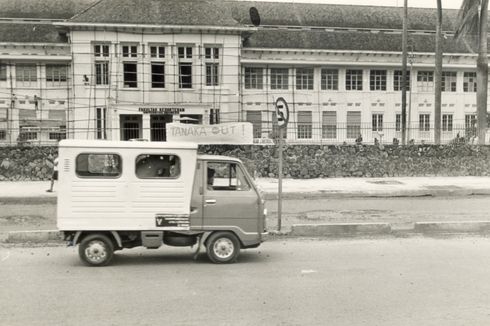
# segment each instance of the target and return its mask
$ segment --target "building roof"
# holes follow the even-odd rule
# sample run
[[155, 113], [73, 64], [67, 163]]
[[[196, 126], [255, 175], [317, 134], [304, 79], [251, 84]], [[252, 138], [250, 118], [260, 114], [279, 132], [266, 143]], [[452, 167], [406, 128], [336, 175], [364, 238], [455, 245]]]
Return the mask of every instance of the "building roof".
[[140, 24], [163, 25], [205, 26], [236, 27], [240, 26], [237, 21], [233, 19], [231, 14], [226, 6], [222, 6], [219, 1], [211, 0], [101, 0], [85, 11], [70, 19], [70, 22], [89, 23], [109, 23]]
[[[252, 34], [244, 43], [244, 48], [264, 48], [295, 49], [334, 50], [377, 51], [398, 52], [402, 52], [402, 33], [376, 33], [353, 31], [313, 31], [269, 29], [262, 29]], [[409, 48], [415, 52], [428, 52], [433, 53], [435, 50], [435, 34], [410, 34], [408, 38]], [[461, 43], [457, 43], [451, 36], [443, 41], [443, 53], [465, 53], [470, 51]]]
[[17, 18], [40, 19], [67, 19], [73, 16], [97, 1], [99, 0], [0, 0], [0, 18]]
[[50, 24], [17, 23], [0, 23], [0, 42], [27, 43], [67, 43], [67, 36], [59, 31], [56, 27]]
[[[397, 7], [346, 5], [280, 2], [233, 1], [227, 1], [226, 5], [230, 8], [233, 18], [243, 24], [251, 24], [249, 9], [254, 6], [260, 14], [261, 25], [290, 26], [313, 26], [324, 27], [382, 29], [402, 29], [403, 8]], [[436, 25], [436, 10], [429, 8], [408, 8], [408, 30], [430, 30], [435, 31]], [[443, 31], [454, 31], [458, 10], [444, 9], [443, 14]]]

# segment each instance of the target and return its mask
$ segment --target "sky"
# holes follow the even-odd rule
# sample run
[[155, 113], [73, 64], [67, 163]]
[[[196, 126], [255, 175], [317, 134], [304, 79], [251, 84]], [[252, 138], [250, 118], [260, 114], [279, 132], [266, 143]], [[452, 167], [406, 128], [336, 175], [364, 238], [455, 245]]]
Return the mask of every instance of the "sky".
[[[354, 5], [369, 5], [392, 6], [403, 6], [405, 0], [259, 0], [262, 1], [271, 1], [286, 2], [309, 3], [320, 3]], [[433, 8], [437, 7], [436, 0], [408, 0], [408, 7], [415, 7]], [[463, 0], [441, 0], [443, 9], [459, 9]]]

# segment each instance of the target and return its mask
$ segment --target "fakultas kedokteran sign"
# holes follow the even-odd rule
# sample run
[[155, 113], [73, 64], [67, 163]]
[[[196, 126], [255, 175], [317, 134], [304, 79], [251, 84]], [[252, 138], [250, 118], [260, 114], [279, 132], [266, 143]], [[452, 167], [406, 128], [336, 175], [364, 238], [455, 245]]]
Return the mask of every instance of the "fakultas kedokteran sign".
[[227, 123], [211, 125], [184, 124], [178, 123], [169, 123], [166, 125], [167, 141], [183, 141], [194, 142], [200, 144], [253, 144], [253, 125], [248, 122], [239, 122], [235, 123]]

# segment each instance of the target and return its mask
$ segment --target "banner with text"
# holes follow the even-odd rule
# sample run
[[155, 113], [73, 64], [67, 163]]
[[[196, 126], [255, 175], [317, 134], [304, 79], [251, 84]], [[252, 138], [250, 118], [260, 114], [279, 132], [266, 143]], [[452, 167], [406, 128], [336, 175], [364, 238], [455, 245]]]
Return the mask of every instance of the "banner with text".
[[177, 123], [169, 123], [166, 125], [167, 141], [181, 141], [194, 142], [200, 144], [253, 144], [253, 125], [248, 122], [238, 122], [234, 123], [226, 123], [210, 125], [185, 124]]

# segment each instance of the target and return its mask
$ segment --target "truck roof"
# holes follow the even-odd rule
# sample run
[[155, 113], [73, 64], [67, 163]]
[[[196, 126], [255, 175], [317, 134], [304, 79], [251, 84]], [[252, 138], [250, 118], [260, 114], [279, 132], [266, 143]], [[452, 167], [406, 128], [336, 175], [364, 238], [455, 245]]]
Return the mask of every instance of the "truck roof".
[[160, 142], [138, 141], [121, 141], [99, 140], [88, 140], [70, 139], [65, 140], [61, 140], [59, 143], [59, 147], [77, 147], [104, 148], [140, 148], [163, 149], [192, 149], [197, 150], [198, 146], [196, 143], [186, 142]]

